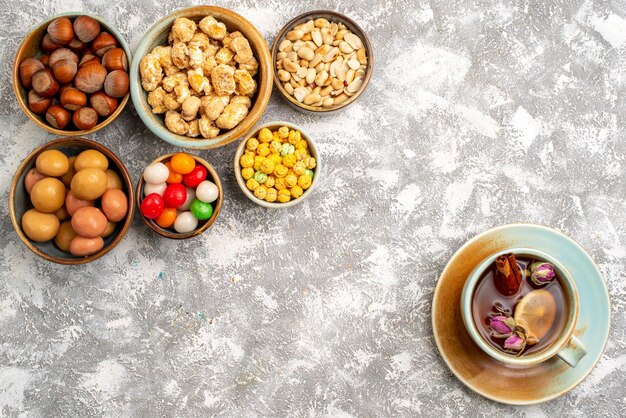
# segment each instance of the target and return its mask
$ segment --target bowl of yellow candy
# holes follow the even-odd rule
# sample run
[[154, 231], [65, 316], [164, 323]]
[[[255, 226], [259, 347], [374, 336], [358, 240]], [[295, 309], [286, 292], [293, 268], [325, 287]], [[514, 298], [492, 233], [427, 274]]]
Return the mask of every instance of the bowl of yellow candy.
[[273, 122], [257, 126], [240, 144], [234, 157], [234, 168], [237, 181], [244, 194], [252, 201], [262, 206], [270, 208], [284, 208], [293, 206], [301, 202], [310, 195], [317, 183], [321, 172], [321, 167], [318, 150], [311, 137], [298, 126], [287, 122]]

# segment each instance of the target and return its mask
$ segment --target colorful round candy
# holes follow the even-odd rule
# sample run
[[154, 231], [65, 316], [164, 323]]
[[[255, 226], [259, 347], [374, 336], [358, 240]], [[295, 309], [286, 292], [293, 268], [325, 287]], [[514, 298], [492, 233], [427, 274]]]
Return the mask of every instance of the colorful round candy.
[[196, 198], [192, 202], [190, 206], [190, 210], [193, 215], [199, 220], [206, 220], [211, 218], [213, 214], [213, 209], [211, 204], [202, 201]]
[[156, 219], [160, 216], [163, 211], [165, 207], [163, 197], [155, 193], [152, 193], [145, 197], [141, 204], [140, 209], [142, 214], [147, 218], [152, 219]]
[[211, 203], [215, 201], [218, 197], [219, 191], [216, 185], [210, 181], [206, 180], [201, 182], [196, 189], [196, 197], [201, 201], [207, 203]]
[[177, 216], [177, 212], [175, 208], [169, 208], [165, 207], [159, 217], [156, 220], [157, 225], [163, 228], [167, 228], [173, 225], [175, 221]]
[[155, 162], [146, 167], [143, 174], [143, 177], [146, 182], [152, 184], [158, 184], [166, 182], [169, 176], [169, 170], [165, 164], [160, 162]]
[[185, 201], [178, 209], [182, 211], [186, 211], [189, 210], [190, 205], [192, 201], [196, 198], [196, 194], [195, 189], [194, 189], [187, 187], [186, 190], [186, 196], [187, 196]]
[[164, 192], [167, 187], [167, 183], [163, 182], [164, 183], [155, 184], [147, 183], [145, 184], [143, 189], [144, 193], [144, 196], [154, 193], [158, 194], [162, 197]]
[[174, 225], [174, 229], [179, 233], [187, 233], [192, 231], [196, 229], [198, 225], [198, 220], [192, 213], [188, 211], [184, 211], [177, 216]]
[[180, 184], [169, 184], [166, 188], [163, 194], [163, 199], [166, 207], [174, 208], [178, 208], [185, 202], [186, 198], [186, 189], [184, 185]]
[[195, 167], [195, 159], [188, 154], [184, 153], [176, 153], [170, 160], [172, 168], [178, 173], [184, 175], [190, 173]]
[[208, 174], [207, 170], [204, 166], [197, 164], [191, 172], [183, 176], [182, 180], [185, 186], [192, 188], [197, 188], [199, 184], [205, 180]]
[[171, 165], [171, 162], [170, 162], [165, 163], [165, 164], [169, 171], [169, 175], [166, 181], [168, 184], [181, 183], [183, 180], [183, 175], [175, 171], [174, 170]]

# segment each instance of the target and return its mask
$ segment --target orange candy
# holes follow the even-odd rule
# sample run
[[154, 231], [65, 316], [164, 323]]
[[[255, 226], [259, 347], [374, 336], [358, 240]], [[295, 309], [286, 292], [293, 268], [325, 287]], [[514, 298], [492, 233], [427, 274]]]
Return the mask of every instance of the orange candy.
[[157, 225], [163, 228], [167, 228], [174, 224], [175, 220], [177, 216], [177, 212], [175, 208], [164, 208], [160, 216], [156, 220]]
[[169, 175], [166, 181], [169, 184], [182, 183], [183, 177], [183, 175], [175, 171], [172, 167], [171, 162], [170, 162], [165, 163], [165, 164], [169, 170]]
[[195, 167], [195, 162], [194, 158], [189, 155], [185, 153], [177, 153], [170, 159], [171, 166], [173, 170], [182, 175], [190, 173]]

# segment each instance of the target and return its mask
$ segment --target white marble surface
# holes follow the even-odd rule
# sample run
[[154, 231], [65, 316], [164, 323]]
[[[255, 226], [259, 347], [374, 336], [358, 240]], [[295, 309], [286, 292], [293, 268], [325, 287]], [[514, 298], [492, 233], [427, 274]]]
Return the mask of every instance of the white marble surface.
[[[376, 71], [366, 94], [350, 109], [329, 117], [304, 116], [274, 96], [261, 122], [282, 119], [299, 123], [317, 138], [326, 167], [322, 183], [311, 198], [294, 209], [270, 212], [254, 205], [237, 188], [231, 165], [236, 145], [198, 153], [216, 166], [224, 184], [226, 202], [213, 229], [196, 239], [177, 243], [157, 237], [137, 219], [121, 244], [106, 257], [83, 267], [64, 267], [40, 261], [19, 242], [7, 215], [8, 186], [17, 166], [30, 150], [52, 138], [31, 124], [17, 106], [10, 84], [10, 69], [16, 49], [29, 28], [50, 15], [71, 10], [90, 11], [114, 23], [134, 48], [151, 23], [192, 1], [67, 1], [25, 2], [0, 0], [0, 216], [0, 416], [129, 416], [445, 416], [450, 415], [565, 416], [623, 416], [626, 406], [626, 273], [626, 181], [626, 4], [622, 1], [404, 1], [349, 2], [276, 0], [216, 2], [243, 14], [257, 26], [270, 44], [280, 27], [294, 16], [309, 9], [336, 9], [354, 18], [369, 33], [375, 49]], [[429, 318], [434, 285], [448, 258], [466, 239], [492, 226], [519, 221], [541, 223], [564, 231], [590, 252], [605, 276], [612, 301], [613, 326], [604, 356], [589, 377], [567, 395], [543, 405], [516, 409], [486, 400], [467, 389], [447, 370], [435, 347]], [[145, 164], [160, 154], [176, 150], [149, 134], [130, 105], [119, 120], [91, 137], [119, 153], [137, 180]]]

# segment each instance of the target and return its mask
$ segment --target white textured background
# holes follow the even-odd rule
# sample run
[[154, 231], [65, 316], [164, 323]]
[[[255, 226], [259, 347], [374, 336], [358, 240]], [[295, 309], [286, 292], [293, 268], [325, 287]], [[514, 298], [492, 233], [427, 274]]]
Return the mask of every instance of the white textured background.
[[[366, 93], [352, 108], [329, 117], [303, 116], [274, 96], [261, 122], [282, 119], [302, 124], [318, 141], [325, 164], [324, 180], [311, 198], [292, 210], [268, 211], [254, 205], [238, 190], [231, 167], [236, 144], [198, 153], [217, 168], [225, 187], [224, 208], [214, 227], [198, 239], [178, 243], [158, 237], [137, 220], [121, 244], [103, 259], [82, 267], [63, 267], [38, 260], [16, 239], [7, 214], [8, 186], [18, 164], [33, 148], [52, 138], [31, 124], [17, 106], [10, 84], [10, 69], [16, 49], [29, 28], [50, 15], [70, 10], [89, 11], [115, 24], [134, 48], [145, 31], [167, 12], [198, 2], [149, 0], [130, 2], [109, 0], [25, 2], [0, 0], [0, 217], [0, 416], [26, 413], [35, 416], [105, 414], [109, 415], [340, 416], [429, 416], [491, 414], [514, 416], [624, 416], [626, 408], [626, 203], [626, 3], [622, 1], [405, 1], [349, 2], [281, 0], [216, 2], [244, 15], [261, 30], [270, 45], [281, 25], [305, 10], [331, 8], [350, 15], [368, 32], [375, 48], [376, 72]], [[612, 299], [613, 325], [605, 353], [595, 370], [580, 386], [558, 400], [530, 408], [511, 408], [481, 398], [460, 384], [446, 368], [435, 348], [429, 316], [434, 285], [448, 258], [466, 239], [490, 227], [514, 221], [538, 222], [564, 231], [590, 252], [605, 276]], [[106, 129], [91, 136], [121, 155], [136, 181], [145, 165], [158, 155], [176, 150], [149, 134], [130, 105], [121, 117]]]

